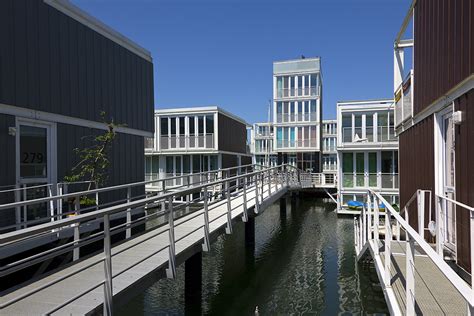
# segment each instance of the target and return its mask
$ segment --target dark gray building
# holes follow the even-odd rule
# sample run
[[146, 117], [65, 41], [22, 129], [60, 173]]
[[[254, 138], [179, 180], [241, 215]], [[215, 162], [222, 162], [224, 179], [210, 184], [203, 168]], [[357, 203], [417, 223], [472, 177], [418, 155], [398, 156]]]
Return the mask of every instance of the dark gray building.
[[[144, 137], [153, 137], [154, 126], [153, 121], [153, 63], [150, 53], [67, 1], [53, 0], [1, 0], [0, 8], [0, 185], [3, 191], [20, 186], [61, 182], [77, 162], [77, 156], [72, 149], [85, 147], [84, 136], [93, 135], [107, 128], [100, 116], [101, 111], [118, 123], [127, 125], [117, 129], [118, 134], [111, 153], [111, 168], [107, 185], [140, 181], [144, 180]], [[24, 214], [13, 211], [0, 214], [0, 227], [24, 221]], [[0, 195], [0, 204], [14, 200], [13, 194], [5, 193]], [[28, 194], [45, 194], [30, 189]], [[27, 217], [37, 217], [33, 212], [28, 212]]]

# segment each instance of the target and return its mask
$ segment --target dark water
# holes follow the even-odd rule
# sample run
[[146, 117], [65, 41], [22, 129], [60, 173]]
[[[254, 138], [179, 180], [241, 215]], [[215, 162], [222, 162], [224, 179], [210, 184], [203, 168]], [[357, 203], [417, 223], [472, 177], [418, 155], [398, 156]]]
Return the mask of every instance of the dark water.
[[[273, 205], [255, 220], [255, 247], [245, 247], [244, 223], [235, 224], [233, 235], [223, 235], [213, 244], [211, 252], [203, 254], [202, 310], [204, 314], [219, 315], [253, 315], [257, 305], [261, 315], [290, 314], [308, 314], [319, 315], [388, 313], [382, 292], [373, 265], [356, 263], [354, 255], [353, 230], [353, 220], [349, 218], [337, 218], [333, 210], [335, 205], [323, 203], [321, 199], [301, 198], [293, 208], [288, 205], [286, 218], [280, 216], [279, 205]], [[176, 280], [163, 279], [158, 281], [124, 306], [117, 314], [128, 315], [184, 314], [184, 265], [178, 268], [178, 276]]]

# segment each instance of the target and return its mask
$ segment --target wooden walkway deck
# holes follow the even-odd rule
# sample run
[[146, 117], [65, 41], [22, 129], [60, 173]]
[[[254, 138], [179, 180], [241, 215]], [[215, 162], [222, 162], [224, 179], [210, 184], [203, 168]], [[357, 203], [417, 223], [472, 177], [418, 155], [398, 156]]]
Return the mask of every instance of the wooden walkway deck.
[[[115, 296], [125, 292], [139, 282], [150, 276], [159, 272], [168, 267], [169, 251], [168, 224], [113, 247], [112, 252], [113, 292]], [[97, 283], [104, 279], [104, 272], [103, 263], [100, 262], [76, 274], [7, 306], [0, 313], [2, 315], [21, 315], [44, 314], [49, 312], [58, 306], [91, 288]], [[193, 255], [195, 251], [200, 251], [204, 236], [204, 230], [199, 228], [205, 223], [202, 209], [175, 220], [175, 236], [176, 240], [188, 234], [190, 234], [176, 243], [176, 257], [179, 258], [178, 263]], [[22, 284], [15, 290], [0, 297], [2, 304], [60, 278], [89, 265], [102, 258], [104, 254], [100, 253], [27, 285]], [[102, 285], [68, 304], [53, 313], [59, 315], [83, 315], [103, 306], [104, 290]], [[227, 200], [223, 200], [209, 206], [210, 235], [221, 234], [226, 224]], [[286, 193], [287, 187], [276, 189], [273, 184], [271, 196], [265, 191], [263, 203], [259, 198], [261, 212], [269, 205], [274, 202]], [[243, 214], [243, 196], [241, 192], [234, 194], [235, 198], [231, 202], [233, 220], [240, 219]], [[250, 211], [255, 205], [255, 190], [248, 186], [247, 193], [247, 204]], [[139, 261], [149, 256], [162, 247], [166, 248], [141, 263], [135, 265]], [[122, 250], [132, 245], [137, 245], [118, 254]], [[135, 266], [125, 272], [120, 273], [134, 265]], [[152, 237], [159, 232], [161, 234]]]
[[[420, 248], [415, 246], [415, 311], [417, 315], [467, 315], [467, 306], [465, 301], [458, 291], [433, 262]], [[406, 309], [405, 279], [406, 273], [406, 241], [392, 241], [391, 246], [392, 251], [391, 272], [391, 289], [396, 302], [386, 302], [390, 304], [396, 303], [403, 314]], [[384, 251], [384, 242], [380, 240], [379, 244], [380, 260], [383, 268], [385, 258]], [[384, 277], [376, 261], [376, 267], [379, 277]], [[374, 257], [373, 247], [375, 246], [374, 241], [370, 240], [372, 257]]]

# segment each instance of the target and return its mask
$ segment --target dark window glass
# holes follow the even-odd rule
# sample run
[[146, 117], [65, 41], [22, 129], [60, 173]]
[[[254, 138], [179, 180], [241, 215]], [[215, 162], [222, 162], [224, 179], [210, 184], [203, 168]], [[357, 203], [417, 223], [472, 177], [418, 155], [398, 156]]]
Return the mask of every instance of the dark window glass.
[[191, 135], [195, 135], [195, 117], [189, 117], [189, 134]]
[[382, 152], [381, 161], [381, 172], [384, 173], [392, 173], [394, 169], [393, 160], [393, 152], [391, 151], [384, 151]]
[[353, 166], [353, 153], [343, 153], [343, 173], [352, 173], [354, 169]]
[[207, 116], [206, 117], [206, 133], [209, 134], [214, 132], [214, 117], [213, 115], [209, 115]]
[[200, 171], [200, 155], [193, 155], [193, 173], [199, 173]]
[[168, 134], [168, 118], [161, 118], [160, 122], [161, 128], [161, 135], [163, 136], [167, 136]]
[[180, 135], [184, 135], [185, 133], [185, 117], [180, 117], [179, 120], [179, 127]]
[[171, 135], [176, 135], [176, 118], [172, 118], [170, 119], [171, 121]]
[[198, 119], [198, 134], [203, 135], [204, 133], [204, 118], [203, 116], [199, 116]]
[[183, 173], [188, 174], [186, 173], [190, 173], [190, 156], [188, 155], [184, 155], [183, 158]]

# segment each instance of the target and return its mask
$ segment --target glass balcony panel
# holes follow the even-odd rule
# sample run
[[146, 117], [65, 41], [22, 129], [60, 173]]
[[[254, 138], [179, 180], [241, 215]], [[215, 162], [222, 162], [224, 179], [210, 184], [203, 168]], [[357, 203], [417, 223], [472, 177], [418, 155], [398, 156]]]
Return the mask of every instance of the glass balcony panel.
[[351, 173], [344, 173], [343, 176], [343, 187], [348, 188], [352, 188], [354, 185], [354, 175]]
[[377, 174], [375, 173], [370, 173], [369, 176], [369, 187], [377, 187]]
[[365, 185], [365, 177], [363, 173], [357, 173], [356, 176], [356, 186], [359, 187], [364, 187]]
[[343, 138], [343, 142], [345, 143], [352, 142], [352, 127], [343, 127], [342, 130]]

